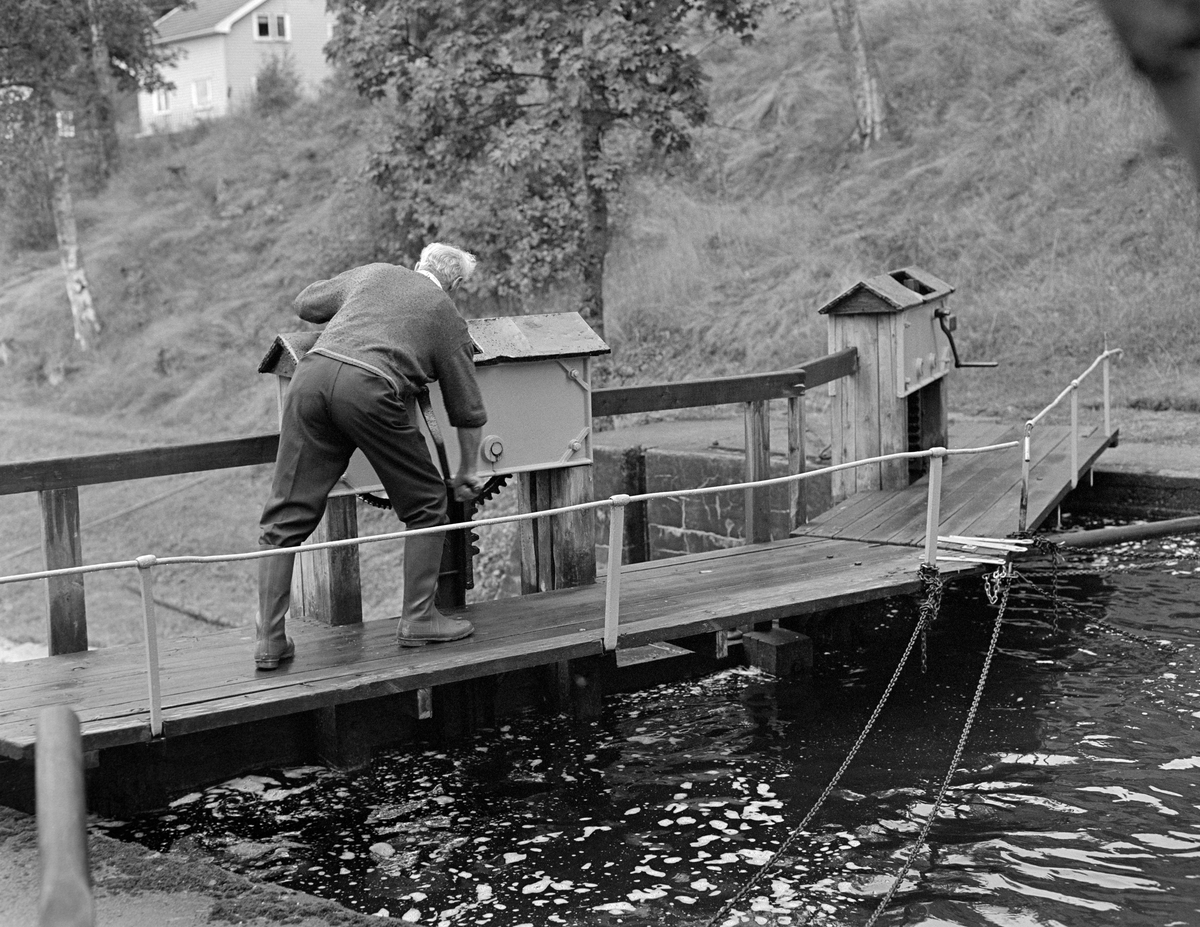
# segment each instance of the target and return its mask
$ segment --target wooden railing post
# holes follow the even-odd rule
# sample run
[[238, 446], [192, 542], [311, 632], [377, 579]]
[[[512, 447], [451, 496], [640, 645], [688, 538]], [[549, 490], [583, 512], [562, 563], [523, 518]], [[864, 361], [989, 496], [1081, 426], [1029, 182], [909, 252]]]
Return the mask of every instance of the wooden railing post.
[[[83, 562], [80, 528], [79, 495], [76, 486], [52, 490], [43, 490], [38, 493], [43, 525], [43, 544], [45, 569], [52, 570], [81, 566]], [[83, 574], [47, 578], [48, 616], [47, 632], [48, 652], [50, 656], [87, 651], [88, 645]]]
[[1070, 401], [1071, 433], [1070, 442], [1071, 471], [1070, 476], [1072, 490], [1078, 486], [1079, 462], [1079, 415], [1078, 380], [1072, 382]]
[[[520, 522], [520, 541], [523, 594], [593, 584], [596, 579], [595, 543], [595, 512], [591, 509]], [[592, 467], [588, 464], [519, 474], [519, 509], [523, 512], [534, 512], [592, 501], [594, 495]]]
[[[806, 466], [804, 397], [802, 395], [788, 398], [788, 475], [795, 475], [805, 472]], [[789, 516], [788, 527], [789, 531], [807, 522], [807, 480], [797, 480], [788, 484], [789, 498]]]
[[[744, 404], [745, 442], [745, 481], [750, 482], [769, 478], [770, 459], [769, 403], [766, 399]], [[749, 544], [762, 543], [771, 541], [770, 518], [770, 489], [759, 487], [745, 489], [745, 541]]]

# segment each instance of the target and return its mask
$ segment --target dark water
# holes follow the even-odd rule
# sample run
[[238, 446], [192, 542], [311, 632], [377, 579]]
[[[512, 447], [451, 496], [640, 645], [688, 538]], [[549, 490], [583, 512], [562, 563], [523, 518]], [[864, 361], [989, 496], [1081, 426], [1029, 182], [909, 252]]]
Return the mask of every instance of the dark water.
[[[957, 744], [997, 613], [979, 584], [958, 584], [949, 591], [921, 673], [919, 647], [855, 762], [809, 828], [775, 856], [843, 761], [893, 672], [906, 638], [824, 646], [815, 678], [800, 684], [742, 670], [607, 700], [603, 721], [590, 725], [524, 715], [452, 751], [417, 747], [386, 754], [365, 773], [349, 776], [314, 767], [275, 771], [181, 797], [166, 815], [104, 826], [109, 833], [162, 849], [185, 839], [231, 869], [327, 897], [365, 913], [440, 925], [707, 924], [765, 862], [773, 865], [737, 907], [758, 924], [864, 924], [896, 877], [930, 808]], [[1200, 825], [1197, 642], [1200, 638], [1196, 548], [1188, 540], [1170, 539], [1091, 554], [1088, 575], [1058, 575], [1059, 606], [1051, 605], [1049, 574], [1026, 574], [1014, 587], [987, 686], [963, 757], [929, 839], [880, 923], [930, 926], [1200, 925]]]

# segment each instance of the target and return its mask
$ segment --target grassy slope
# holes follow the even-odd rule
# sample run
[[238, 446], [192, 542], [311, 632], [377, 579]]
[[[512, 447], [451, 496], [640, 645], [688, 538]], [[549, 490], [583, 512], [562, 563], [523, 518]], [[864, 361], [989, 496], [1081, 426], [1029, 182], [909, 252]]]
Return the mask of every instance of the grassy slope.
[[[824, 321], [815, 310], [855, 280], [914, 262], [955, 285], [963, 354], [1002, 361], [1000, 370], [959, 372], [951, 392], [956, 411], [1026, 417], [1042, 405], [1109, 340], [1129, 352], [1117, 379], [1117, 396], [1132, 404], [1200, 408], [1200, 386], [1191, 371], [1200, 342], [1192, 276], [1197, 254], [1197, 194], [1145, 90], [1131, 77], [1091, 2], [868, 0], [862, 8], [894, 109], [895, 139], [864, 155], [848, 149], [853, 117], [843, 64], [825, 4], [786, 20], [774, 20], [752, 47], [717, 39], [704, 52], [712, 81], [714, 125], [703, 132], [694, 170], [633, 182], [620, 208], [606, 283], [614, 381], [635, 382], [773, 369], [825, 351]], [[377, 115], [345, 96], [299, 107], [282, 120], [234, 119], [186, 137], [144, 140], [130, 147], [126, 169], [104, 196], [78, 201], [85, 254], [106, 329], [97, 352], [75, 352], [54, 254], [11, 255], [0, 268], [0, 342], [7, 338], [13, 360], [0, 370], [1, 459], [22, 459], [250, 433], [272, 428], [275, 390], [255, 369], [275, 332], [303, 327], [290, 313], [291, 298], [308, 281], [386, 254], [378, 201], [358, 178]], [[214, 552], [251, 548], [266, 475], [259, 471], [218, 477], [85, 534], [85, 556], [92, 562], [145, 552]], [[244, 624], [252, 613], [253, 577], [244, 569], [168, 582], [163, 593], [218, 622]], [[110, 574], [88, 582], [94, 644], [136, 639], [136, 597]], [[0, 637], [40, 638], [41, 590], [29, 583], [0, 593]], [[160, 486], [101, 487], [84, 492], [85, 525], [189, 482], [183, 477]], [[397, 555], [366, 548], [367, 615], [394, 614]], [[0, 500], [1, 559], [39, 537], [34, 500]], [[0, 573], [37, 567], [37, 553], [0, 561]], [[210, 626], [176, 614], [167, 633]], [[366, 512], [366, 531], [387, 531], [393, 523]]]

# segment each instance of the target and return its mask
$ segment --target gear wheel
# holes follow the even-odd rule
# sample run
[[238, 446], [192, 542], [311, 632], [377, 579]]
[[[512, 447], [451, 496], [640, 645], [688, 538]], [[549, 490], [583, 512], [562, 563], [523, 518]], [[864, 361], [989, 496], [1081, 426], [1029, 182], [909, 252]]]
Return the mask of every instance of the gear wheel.
[[[489, 478], [480, 492], [471, 503], [477, 509], [486, 502], [495, 497], [511, 478], [511, 474], [496, 474]], [[371, 493], [360, 493], [357, 497], [365, 503], [373, 507], [381, 509], [390, 509], [391, 505], [387, 496]]]

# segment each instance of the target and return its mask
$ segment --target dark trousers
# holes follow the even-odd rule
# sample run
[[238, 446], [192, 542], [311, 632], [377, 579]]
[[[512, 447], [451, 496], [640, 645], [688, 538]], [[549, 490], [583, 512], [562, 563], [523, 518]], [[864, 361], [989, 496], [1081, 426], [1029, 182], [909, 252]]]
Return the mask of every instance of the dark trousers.
[[325, 510], [328, 495], [344, 472], [355, 448], [361, 449], [380, 479], [395, 512], [408, 529], [439, 525], [446, 521], [446, 485], [431, 458], [424, 437], [411, 420], [406, 403], [389, 380], [368, 370], [317, 354], [308, 354], [299, 362], [285, 398], [278, 451], [271, 494], [260, 517], [260, 545], [267, 547], [299, 546], [315, 530]]

